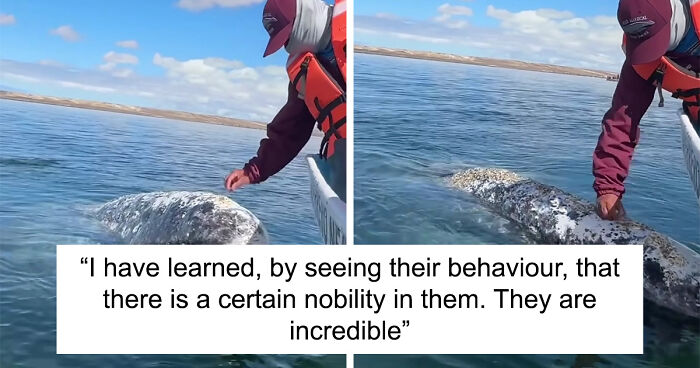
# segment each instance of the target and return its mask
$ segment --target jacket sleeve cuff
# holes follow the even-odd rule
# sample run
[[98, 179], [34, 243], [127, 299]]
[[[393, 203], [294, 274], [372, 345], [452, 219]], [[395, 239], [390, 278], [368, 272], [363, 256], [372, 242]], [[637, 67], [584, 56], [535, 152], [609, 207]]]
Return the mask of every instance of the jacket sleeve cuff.
[[249, 179], [251, 184], [257, 184], [264, 180], [262, 179], [260, 172], [260, 171], [257, 165], [254, 163], [248, 162], [250, 163], [245, 164], [245, 165], [243, 169], [245, 174]]

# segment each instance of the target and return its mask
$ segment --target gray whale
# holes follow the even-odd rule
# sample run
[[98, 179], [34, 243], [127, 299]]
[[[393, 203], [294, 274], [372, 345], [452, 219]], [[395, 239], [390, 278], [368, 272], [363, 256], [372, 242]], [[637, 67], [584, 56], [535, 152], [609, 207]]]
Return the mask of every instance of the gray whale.
[[537, 243], [556, 244], [644, 244], [644, 288], [645, 298], [657, 304], [695, 318], [700, 317], [700, 254], [680, 243], [642, 224], [627, 220], [617, 222], [601, 220], [597, 215], [593, 204], [557, 188], [540, 183], [503, 169], [479, 168], [457, 173], [449, 178], [450, 185], [474, 195], [488, 207], [522, 227]]
[[268, 235], [261, 222], [253, 213], [227, 197], [205, 192], [192, 192], [177, 191], [173, 192], [156, 192], [123, 196], [101, 206], [96, 213], [99, 220], [113, 233], [129, 244], [264, 244], [268, 242]]

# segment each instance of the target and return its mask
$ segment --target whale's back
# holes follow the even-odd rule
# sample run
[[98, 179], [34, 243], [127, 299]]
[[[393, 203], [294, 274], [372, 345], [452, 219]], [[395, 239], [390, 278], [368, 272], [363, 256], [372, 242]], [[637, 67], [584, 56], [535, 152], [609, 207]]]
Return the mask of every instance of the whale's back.
[[472, 194], [488, 207], [515, 223], [537, 243], [550, 244], [642, 244], [644, 248], [644, 280], [645, 296], [657, 303], [693, 317], [700, 317], [700, 255], [691, 249], [643, 224], [631, 220], [617, 221], [607, 221], [599, 218], [592, 203], [555, 187], [543, 184], [507, 170], [491, 168], [476, 168], [457, 173], [448, 179], [451, 186]]
[[268, 235], [261, 222], [253, 213], [227, 197], [205, 192], [194, 192], [177, 191], [173, 192], [156, 192], [123, 196], [105, 204], [97, 210], [97, 217], [110, 231], [117, 235], [124, 241], [131, 244], [260, 244], [268, 242]]

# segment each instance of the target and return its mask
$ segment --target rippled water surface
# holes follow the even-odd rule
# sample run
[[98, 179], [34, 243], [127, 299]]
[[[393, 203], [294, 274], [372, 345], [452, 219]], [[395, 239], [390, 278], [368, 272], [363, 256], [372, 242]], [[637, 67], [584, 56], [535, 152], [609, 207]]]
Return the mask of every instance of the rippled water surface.
[[[355, 60], [355, 238], [356, 243], [381, 244], [393, 243], [464, 244], [519, 243], [527, 240], [519, 229], [482, 206], [468, 195], [444, 186], [445, 176], [470, 167], [497, 167], [509, 169], [593, 201], [591, 165], [592, 153], [598, 139], [601, 117], [609, 107], [615, 84], [598, 79], [357, 54]], [[697, 249], [700, 242], [700, 213], [687, 174], [680, 146], [679, 120], [676, 113], [681, 104], [667, 97], [665, 109], [653, 104], [642, 123], [642, 135], [627, 183], [625, 203], [629, 216]], [[689, 321], [647, 305], [645, 319], [645, 355], [605, 357], [539, 356], [417, 356], [355, 357], [365, 367], [572, 367], [637, 367], [641, 366], [684, 367], [698, 366], [700, 344], [697, 320]]]
[[[284, 367], [344, 367], [344, 357], [324, 356], [55, 356], [55, 244], [112, 243], [119, 241], [108, 235], [90, 214], [90, 210], [107, 201], [126, 194], [166, 190], [210, 191], [224, 194], [223, 180], [230, 170], [242, 166], [255, 152], [264, 131], [176, 121], [0, 100], [0, 367], [94, 366], [99, 367], [169, 366]], [[302, 155], [279, 174], [261, 185], [248, 187], [230, 196], [257, 215], [265, 225], [273, 243], [321, 243], [320, 237], [309, 200], [307, 170]], [[304, 152], [314, 153], [319, 141], [314, 137]]]

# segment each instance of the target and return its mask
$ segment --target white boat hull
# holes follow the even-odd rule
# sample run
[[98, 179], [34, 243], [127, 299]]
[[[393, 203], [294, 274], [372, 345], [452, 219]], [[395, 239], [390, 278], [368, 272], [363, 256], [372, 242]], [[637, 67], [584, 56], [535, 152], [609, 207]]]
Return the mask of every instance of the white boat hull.
[[682, 143], [682, 147], [688, 171], [689, 176], [695, 191], [696, 197], [700, 204], [700, 139], [688, 116], [681, 112], [680, 116], [681, 120]]
[[307, 157], [307, 162], [309, 166], [311, 201], [321, 233], [323, 239], [326, 244], [346, 244], [346, 204], [333, 190], [328, 183], [323, 175], [318, 163], [319, 157], [315, 155], [311, 155]]

